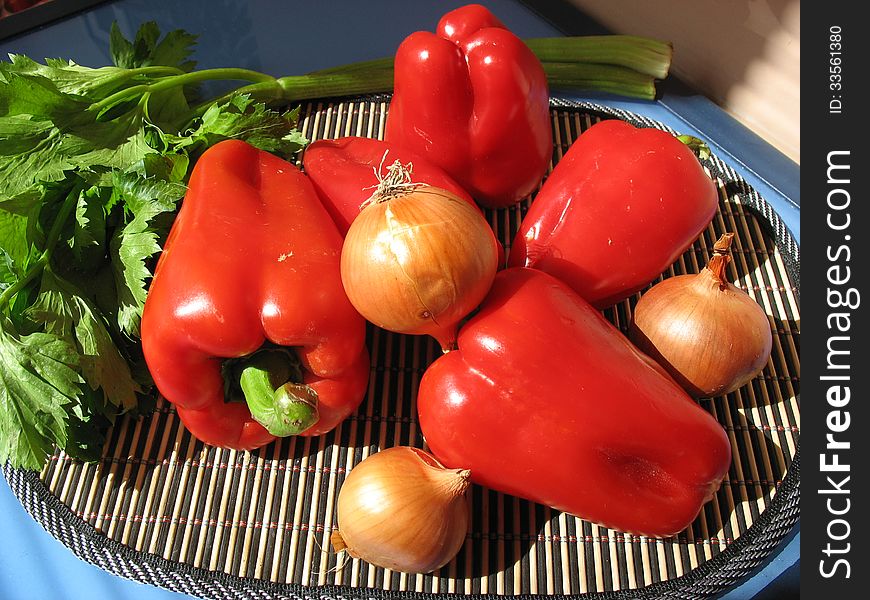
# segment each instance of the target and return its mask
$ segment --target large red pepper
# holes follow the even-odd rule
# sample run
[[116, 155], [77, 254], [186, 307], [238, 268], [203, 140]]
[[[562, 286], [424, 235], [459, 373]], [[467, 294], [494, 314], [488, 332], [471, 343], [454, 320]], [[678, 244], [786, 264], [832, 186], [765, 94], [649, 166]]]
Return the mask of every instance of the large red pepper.
[[521, 268], [501, 271], [479, 312], [459, 331], [458, 349], [438, 358], [423, 375], [417, 399], [421, 429], [431, 450], [447, 467], [471, 469], [471, 480], [493, 489], [523, 497], [623, 531], [656, 536], [669, 536], [687, 527], [718, 488], [731, 463], [731, 447], [724, 429], [650, 359], [642, 354], [597, 311], [558, 279], [537, 270]]
[[480, 203], [490, 207], [505, 207], [516, 203], [534, 190], [547, 170], [553, 151], [547, 79], [540, 62], [528, 47], [485, 8], [479, 5], [468, 5], [449, 12], [438, 22], [437, 33], [415, 32], [402, 42], [395, 57], [394, 93], [386, 123], [386, 140], [417, 152], [446, 171]]
[[642, 289], [669, 267], [698, 237], [715, 215], [718, 199], [716, 188], [689, 147], [671, 134], [655, 129], [640, 129], [622, 121], [610, 120], [596, 124], [580, 135], [556, 166], [535, 198], [513, 242], [508, 265], [534, 267], [559, 277], [597, 308], [605, 308]]
[[379, 177], [386, 174], [386, 168], [398, 160], [402, 165], [410, 165], [412, 181], [444, 189], [473, 204], [471, 196], [445, 172], [418, 154], [377, 139], [351, 136], [330, 140], [318, 140], [308, 145], [303, 155], [303, 167], [343, 235], [347, 233], [348, 228], [359, 213], [361, 205], [372, 196], [379, 182]]
[[[364, 342], [365, 323], [346, 297], [340, 279], [341, 236], [307, 178], [292, 164], [240, 141], [224, 141], [205, 152], [196, 164], [184, 202], [166, 243], [151, 284], [142, 319], [142, 343], [147, 364], [161, 394], [176, 406], [180, 418], [195, 437], [211, 445], [250, 450], [288, 434], [317, 435], [333, 428], [359, 405], [366, 391], [370, 362]], [[247, 402], [227, 401], [239, 387]]]

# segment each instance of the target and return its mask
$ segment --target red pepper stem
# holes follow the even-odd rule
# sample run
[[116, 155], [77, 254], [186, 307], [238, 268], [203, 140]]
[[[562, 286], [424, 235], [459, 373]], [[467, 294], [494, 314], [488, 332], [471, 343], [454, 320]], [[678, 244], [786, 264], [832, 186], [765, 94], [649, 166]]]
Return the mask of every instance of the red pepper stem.
[[708, 263], [706, 267], [718, 281], [721, 287], [727, 283], [725, 272], [726, 267], [731, 261], [730, 248], [734, 235], [733, 233], [725, 233], [718, 239], [713, 248], [713, 255]]
[[269, 433], [278, 437], [284, 437], [301, 433], [318, 422], [317, 394], [311, 387], [291, 380], [293, 374], [296, 369], [295, 359], [288, 351], [279, 349], [269, 349], [260, 351], [250, 356], [241, 370], [240, 385], [248, 406], [254, 419], [264, 427]]
[[680, 135], [676, 138], [685, 145], [702, 161], [710, 157], [711, 152], [709, 146], [702, 140], [696, 137], [689, 135]]

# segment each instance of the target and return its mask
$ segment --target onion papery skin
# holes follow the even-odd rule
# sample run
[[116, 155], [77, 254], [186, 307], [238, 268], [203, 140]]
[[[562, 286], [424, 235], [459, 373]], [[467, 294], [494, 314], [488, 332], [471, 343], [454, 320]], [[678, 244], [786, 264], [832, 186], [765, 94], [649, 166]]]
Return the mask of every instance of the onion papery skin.
[[696, 274], [673, 276], [655, 285], [641, 297], [635, 308], [628, 336], [638, 348], [658, 362], [694, 398], [721, 396], [740, 388], [760, 373], [767, 363], [772, 349], [772, 329], [767, 314], [749, 295], [732, 284], [721, 280], [709, 267]]
[[345, 240], [341, 260], [341, 275], [348, 298], [358, 311], [370, 322], [389, 331], [408, 334], [427, 334], [436, 338], [445, 351], [453, 348], [458, 323], [479, 305], [492, 285], [498, 265], [498, 243], [487, 221], [475, 207], [446, 190], [421, 185], [409, 192], [369, 204], [352, 223]]
[[469, 512], [466, 494], [469, 484], [470, 471], [461, 469], [447, 469], [428, 453], [416, 448], [396, 446], [371, 455], [351, 470], [340, 491], [337, 504], [338, 522], [338, 536], [350, 555], [380, 567], [408, 573], [429, 573], [447, 564], [460, 550], [468, 534]]

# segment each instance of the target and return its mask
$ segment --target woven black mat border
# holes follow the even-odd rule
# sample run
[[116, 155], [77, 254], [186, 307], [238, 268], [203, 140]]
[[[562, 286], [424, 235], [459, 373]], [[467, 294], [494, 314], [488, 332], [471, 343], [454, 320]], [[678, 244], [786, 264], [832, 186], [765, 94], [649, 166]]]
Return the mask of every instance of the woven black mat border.
[[[79, 518], [48, 489], [37, 472], [14, 469], [7, 462], [2, 470], [14, 494], [38, 523], [80, 558], [118, 576], [177, 592], [202, 598], [252, 600], [385, 599], [430, 600], [437, 597], [460, 597], [476, 600], [504, 600], [505, 596], [493, 595], [433, 594], [335, 586], [306, 587], [299, 584], [267, 582], [203, 569], [135, 550], [107, 537]], [[640, 589], [582, 594], [583, 598], [599, 600], [617, 600], [655, 598], [672, 598], [690, 600], [709, 598], [723, 592], [755, 570], [794, 527], [800, 515], [800, 442], [787, 472], [771, 502], [752, 525], [718, 555], [679, 578], [652, 584]], [[783, 257], [788, 274], [795, 286], [798, 304], [800, 300], [799, 268], [800, 248], [774, 209], [731, 168], [712, 154], [706, 164], [713, 176], [739, 186], [744, 201], [764, 218]], [[626, 111], [596, 104], [554, 98], [551, 103], [552, 108], [576, 110], [606, 118], [618, 118], [638, 126], [672, 130], [654, 120]], [[523, 600], [540, 600], [543, 596], [524, 594], [511, 597]], [[560, 600], [579, 596], [555, 595], [545, 597]]]

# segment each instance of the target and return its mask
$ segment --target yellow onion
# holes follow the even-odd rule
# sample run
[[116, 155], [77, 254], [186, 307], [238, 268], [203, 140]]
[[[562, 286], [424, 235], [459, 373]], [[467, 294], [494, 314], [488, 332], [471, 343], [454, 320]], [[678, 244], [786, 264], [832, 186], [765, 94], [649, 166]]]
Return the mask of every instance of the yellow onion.
[[726, 233], [716, 243], [709, 264], [698, 274], [682, 275], [669, 278], [655, 285], [641, 297], [634, 311], [629, 337], [639, 349], [653, 358], [695, 398], [708, 397], [726, 394], [739, 388], [756, 376], [765, 366], [771, 353], [772, 339], [771, 326], [765, 311], [747, 294], [726, 280], [724, 271], [731, 259], [729, 250], [733, 237], [733, 233]]
[[368, 320], [379, 327], [398, 333], [433, 335], [445, 351], [454, 347], [458, 322], [478, 306], [491, 287], [497, 269], [498, 243], [489, 225], [477, 207], [445, 190], [410, 182], [410, 172], [397, 161], [353, 222], [346, 236], [341, 257], [341, 276], [348, 297], [356, 309]]
[[465, 494], [469, 484], [470, 470], [447, 469], [428, 453], [418, 448], [398, 446], [371, 455], [351, 470], [340, 490], [337, 504], [338, 530], [330, 538], [336, 551], [347, 550], [350, 555], [381, 567], [409, 573], [428, 573], [445, 565], [456, 555], [464, 542], [468, 529], [468, 508]]

